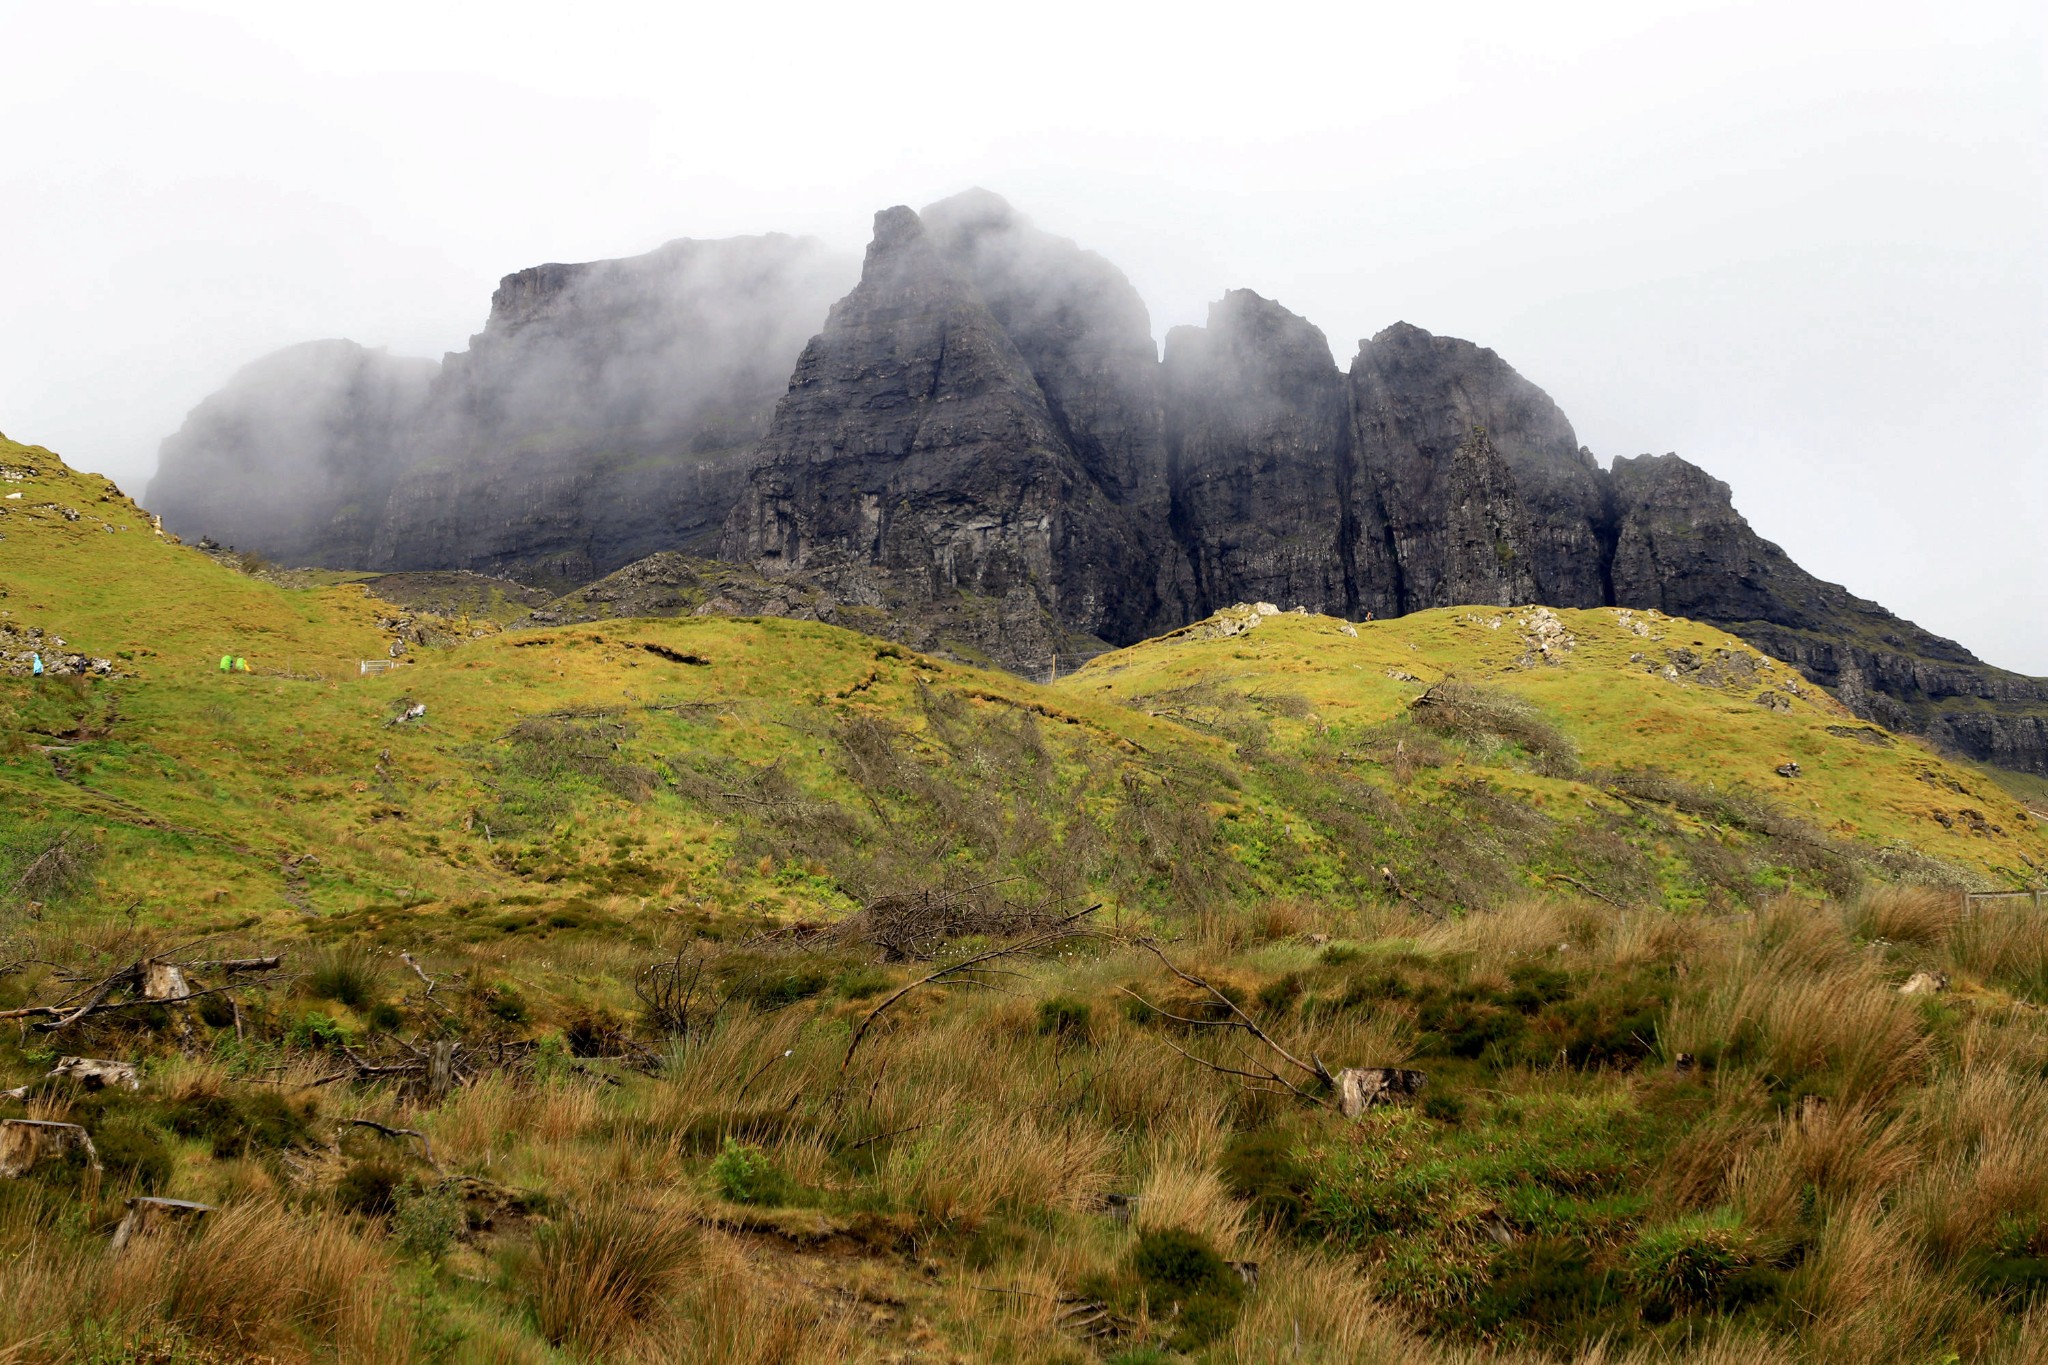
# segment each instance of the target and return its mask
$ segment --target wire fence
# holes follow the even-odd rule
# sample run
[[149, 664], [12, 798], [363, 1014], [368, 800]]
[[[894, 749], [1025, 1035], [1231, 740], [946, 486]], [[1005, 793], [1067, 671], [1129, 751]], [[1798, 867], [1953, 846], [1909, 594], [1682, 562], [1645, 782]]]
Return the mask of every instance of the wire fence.
[[1963, 895], [1965, 915], [1972, 915], [1983, 909], [2016, 908], [2023, 905], [2038, 909], [2048, 906], [2048, 891], [2038, 890], [2020, 890], [2016, 891], [1965, 891]]
[[1117, 650], [1107, 648], [1081, 654], [1053, 654], [1044, 669], [1035, 671], [1031, 676], [1034, 681], [1046, 684], [1057, 681], [1060, 676], [1074, 672], [1088, 662]]

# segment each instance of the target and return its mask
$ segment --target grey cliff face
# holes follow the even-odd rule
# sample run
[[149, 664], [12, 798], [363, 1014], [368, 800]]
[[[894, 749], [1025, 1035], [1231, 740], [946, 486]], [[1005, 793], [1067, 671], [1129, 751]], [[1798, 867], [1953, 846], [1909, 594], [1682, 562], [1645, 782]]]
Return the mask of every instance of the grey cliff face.
[[536, 268], [507, 277], [494, 296], [490, 320], [466, 353], [449, 357], [411, 437], [409, 469], [394, 490], [369, 553], [372, 568], [462, 567], [570, 587], [661, 549], [710, 550], [805, 338], [850, 277], [850, 265], [810, 240], [773, 236], [715, 241], [680, 240], [639, 258]]
[[1173, 533], [1191, 568], [1196, 596], [1187, 616], [1194, 620], [1236, 602], [1266, 600], [1340, 615], [1358, 610], [1350, 425], [1344, 384], [1321, 329], [1250, 290], [1235, 290], [1211, 306], [1206, 327], [1175, 327], [1166, 340], [1164, 367], [1168, 404], [1167, 445]]
[[876, 605], [942, 604], [959, 594], [1017, 604], [1024, 618], [1038, 607], [1085, 634], [1129, 634], [1127, 585], [1148, 577], [1141, 542], [1068, 445], [1025, 358], [975, 289], [907, 207], [879, 213], [860, 284], [829, 314], [824, 331], [806, 348], [760, 449], [748, 487], [726, 523], [722, 554], [772, 573], [821, 572]]
[[1968, 650], [1805, 572], [1776, 545], [1757, 535], [1733, 507], [1729, 487], [1673, 454], [1616, 459], [1611, 474], [1617, 518], [1613, 564], [1614, 596], [1621, 605], [1651, 606], [1721, 625], [1829, 687], [1858, 715], [1894, 729], [1923, 734], [1975, 759], [2048, 774], [2048, 683], [1986, 666]]
[[1400, 323], [1361, 343], [1349, 376], [1361, 459], [1370, 469], [1402, 570], [1400, 611], [1467, 601], [1500, 602], [1539, 600], [1554, 606], [1589, 606], [1603, 603], [1605, 492], [1599, 470], [1551, 399], [1489, 350]]
[[252, 363], [192, 411], [179, 431], [161, 444], [159, 471], [148, 486], [147, 502], [173, 532], [190, 539], [205, 536], [292, 563], [362, 564], [388, 495], [403, 470], [402, 435], [420, 411], [437, 366], [429, 360], [396, 357], [342, 339], [295, 345]]

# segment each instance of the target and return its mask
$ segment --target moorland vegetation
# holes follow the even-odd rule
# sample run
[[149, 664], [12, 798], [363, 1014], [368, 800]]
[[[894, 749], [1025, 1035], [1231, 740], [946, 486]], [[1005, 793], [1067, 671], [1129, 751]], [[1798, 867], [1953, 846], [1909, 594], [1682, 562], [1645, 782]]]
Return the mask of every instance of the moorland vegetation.
[[[176, 545], [110, 485], [15, 445], [0, 447], [0, 626], [108, 665], [0, 685], [0, 1125], [71, 1124], [84, 1133], [0, 1181], [0, 1361], [452, 1360], [459, 1361], [2034, 1361], [2048, 1343], [2048, 907], [1967, 894], [2038, 886], [2048, 846], [2024, 802], [1981, 771], [1854, 719], [1795, 672], [1714, 629], [1650, 613], [1463, 607], [1367, 625], [1246, 608], [1100, 659], [1048, 688], [814, 623], [709, 617], [508, 630], [470, 604], [392, 603], [334, 576], [297, 587]], [[1344, 1067], [1420, 1071], [1420, 1091], [1346, 1115], [1332, 1081]], [[207, 1205], [118, 1245], [114, 1230], [149, 1198]], [[95, 1085], [69, 1058], [133, 1065]]]

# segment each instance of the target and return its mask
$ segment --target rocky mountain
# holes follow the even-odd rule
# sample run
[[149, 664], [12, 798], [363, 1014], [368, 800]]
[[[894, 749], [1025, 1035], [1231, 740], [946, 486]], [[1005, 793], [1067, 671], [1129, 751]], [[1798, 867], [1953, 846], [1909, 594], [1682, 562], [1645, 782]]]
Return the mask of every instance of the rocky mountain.
[[775, 236], [680, 242], [625, 260], [537, 267], [507, 277], [496, 292], [484, 331], [444, 363], [410, 441], [410, 460], [368, 550], [367, 564], [380, 569], [466, 568], [563, 586], [583, 583], [659, 549], [709, 550], [805, 339], [852, 275], [850, 264], [809, 239]]
[[[1100, 401], [1055, 412], [1029, 360], [957, 263], [910, 209], [878, 213], [860, 284], [831, 310], [824, 329], [805, 350], [759, 449], [745, 490], [727, 520], [721, 555], [773, 575], [802, 572], [851, 601], [903, 611], [954, 613], [963, 602], [988, 604], [975, 613], [974, 645], [1001, 662], [1044, 656], [1055, 646], [1047, 621], [1099, 638], [1136, 638], [1154, 614], [1146, 587], [1157, 567], [1153, 536], [1081, 458], [1063, 430], [1101, 414], [1107, 421], [1083, 427], [1097, 452], [1113, 451], [1119, 426], [1131, 416], [1113, 381], [1077, 366], [1048, 380], [1077, 379], [1065, 395]], [[1063, 335], [1050, 326], [1039, 333], [1042, 354], [1067, 363], [1101, 339], [1090, 318]], [[1156, 432], [1156, 407], [1139, 415]]]
[[438, 367], [432, 361], [397, 357], [343, 339], [293, 345], [250, 364], [200, 405], [162, 446], [159, 471], [148, 487], [148, 503], [173, 531], [195, 538], [204, 535], [293, 564], [360, 565], [381, 522], [390, 491], [404, 470], [406, 436], [421, 410]]
[[[772, 235], [711, 241], [680, 240], [638, 257], [522, 270], [500, 283], [484, 331], [441, 363], [393, 360], [345, 342], [313, 343], [260, 361], [200, 407], [164, 448], [150, 496], [174, 532], [212, 535], [290, 562], [390, 570], [470, 569], [567, 589], [663, 548], [710, 550], [804, 341], [854, 276], [853, 263], [812, 240]], [[402, 370], [411, 383], [406, 403], [378, 406], [356, 397], [372, 364]], [[307, 496], [292, 496], [304, 470], [340, 469], [346, 497], [316, 480]], [[277, 496], [245, 500], [225, 469], [245, 470]]]
[[[677, 243], [642, 258], [522, 271], [500, 286], [486, 329], [409, 404], [326, 400], [296, 440], [341, 474], [277, 515], [275, 543], [243, 528], [240, 541], [268, 553], [393, 569], [473, 568], [559, 589], [590, 583], [646, 555], [663, 555], [559, 606], [566, 620], [660, 599], [667, 610], [848, 616], [917, 646], [1033, 672], [1064, 654], [1133, 642], [1247, 600], [1363, 618], [1466, 603], [1651, 607], [1720, 624], [1827, 683], [1861, 715], [2005, 765], [2048, 774], [2048, 683], [1991, 669], [1965, 650], [1805, 572], [1740, 518], [1726, 486], [1675, 455], [1596, 462], [1553, 401], [1491, 350], [1400, 322], [1365, 340], [1342, 369], [1321, 330], [1277, 302], [1235, 289], [1156, 351], [1146, 307], [1122, 272], [1101, 257], [1035, 226], [995, 195], [974, 190], [924, 208], [881, 212], [859, 276], [815, 245], [777, 237]], [[208, 432], [257, 430], [268, 407], [231, 385], [168, 444], [160, 487], [180, 495], [171, 527], [237, 534], [223, 477], [193, 471], [245, 467], [265, 488], [261, 437], [210, 446]]]
[[1676, 456], [1624, 459], [1603, 471], [1552, 400], [1489, 349], [1399, 323], [1362, 342], [1346, 373], [1312, 323], [1249, 290], [1226, 293], [1202, 328], [1174, 328], [1155, 362], [1142, 302], [1108, 262], [1032, 227], [997, 197], [978, 191], [924, 209], [881, 213], [863, 277], [804, 355], [728, 523], [721, 554], [769, 574], [804, 574], [832, 594], [915, 615], [976, 616], [978, 627], [955, 636], [1010, 667], [1042, 666], [1061, 627], [1122, 645], [1242, 600], [1382, 617], [1461, 603], [1649, 606], [1721, 624], [1831, 683], [1860, 714], [2006, 765], [2048, 772], [2048, 685], [1988, 668], [1964, 650], [1806, 573], [1735, 513], [1727, 487]]

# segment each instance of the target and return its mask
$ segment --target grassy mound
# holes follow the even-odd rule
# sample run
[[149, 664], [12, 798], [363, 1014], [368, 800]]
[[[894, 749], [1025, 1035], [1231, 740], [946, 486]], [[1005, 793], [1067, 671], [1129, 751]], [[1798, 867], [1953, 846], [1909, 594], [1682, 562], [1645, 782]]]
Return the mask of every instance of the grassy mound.
[[[2033, 819], [1982, 775], [1846, 716], [1824, 693], [1728, 636], [1654, 614], [1462, 608], [1375, 624], [1239, 611], [1104, 658], [1046, 688], [847, 632], [779, 619], [614, 620], [501, 632], [489, 584], [416, 584], [402, 610], [348, 581], [276, 580], [164, 540], [105, 482], [65, 470], [48, 451], [0, 445], [0, 622], [111, 661], [112, 676], [0, 679], [0, 1115], [79, 1122], [102, 1156], [0, 1181], [0, 1358], [206, 1360], [1834, 1360], [2040, 1358], [2048, 1280], [2048, 910], [1965, 910], [1962, 889], [2032, 885], [2048, 853]], [[216, 1206], [193, 1234], [105, 1242], [131, 1194]], [[1420, 1094], [1347, 1118], [1329, 1076], [1346, 1066], [1419, 1070]], [[67, 1055], [137, 1062], [140, 1088], [92, 1090], [50, 1074]], [[158, 957], [181, 963], [197, 996], [170, 1003], [116, 983]]]

